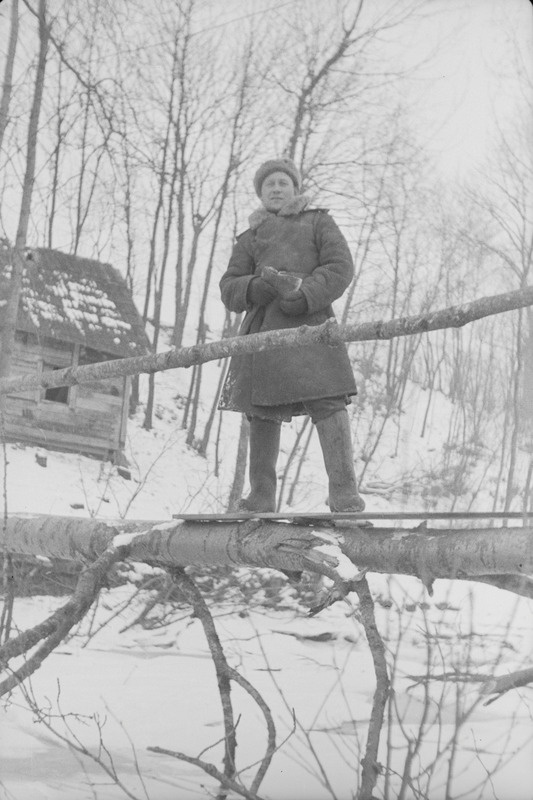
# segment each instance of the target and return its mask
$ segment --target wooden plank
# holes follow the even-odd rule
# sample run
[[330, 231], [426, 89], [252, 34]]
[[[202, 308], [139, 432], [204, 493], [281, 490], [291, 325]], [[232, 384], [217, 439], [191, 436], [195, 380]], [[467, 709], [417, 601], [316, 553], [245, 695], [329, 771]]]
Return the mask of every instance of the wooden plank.
[[120, 375], [119, 377], [85, 383], [80, 385], [80, 389], [82, 389], [86, 392], [87, 396], [94, 395], [100, 395], [118, 398], [122, 397], [124, 389], [123, 388], [123, 379]]
[[124, 448], [126, 441], [127, 424], [129, 412], [129, 404], [131, 389], [131, 376], [124, 376], [124, 384], [122, 402], [122, 411], [118, 439], [120, 448]]
[[23, 401], [12, 400], [6, 406], [6, 424], [16, 424], [25, 429], [37, 429], [83, 436], [89, 436], [108, 441], [115, 447], [118, 440], [118, 421], [100, 413], [80, 414], [71, 410], [66, 405], [44, 401], [39, 404], [28, 404], [22, 405]]
[[[20, 342], [16, 342], [15, 347], [12, 364], [12, 375], [22, 376], [39, 372], [40, 366], [40, 361], [38, 353], [31, 351]], [[37, 402], [40, 396], [40, 389], [35, 390], [15, 391], [8, 395], [13, 398], [18, 398], [22, 400], [30, 400]]]
[[[101, 454], [118, 449], [123, 416], [124, 378], [120, 377], [84, 387], [72, 387], [69, 391], [69, 403], [61, 403], [45, 399], [45, 388], [15, 392], [6, 397], [6, 409], [5, 424], [7, 437], [52, 447]], [[80, 348], [64, 342], [48, 340], [41, 342], [31, 340], [17, 342], [13, 368], [14, 375], [25, 375], [43, 372], [43, 362], [48, 366], [65, 367], [78, 362]]]
[[496, 519], [516, 519], [533, 518], [533, 512], [428, 512], [420, 511], [408, 512], [404, 511], [390, 512], [273, 512], [248, 512], [244, 511], [218, 514], [173, 514], [173, 518], [186, 521], [211, 522], [227, 522], [259, 519], [275, 521], [293, 520], [294, 519], [323, 521], [350, 520], [355, 521], [379, 519], [388, 520], [418, 520], [441, 519], [449, 520]]
[[97, 412], [115, 417], [120, 420], [122, 405], [122, 398], [108, 395], [94, 394], [96, 395], [87, 395], [85, 392], [79, 391], [77, 398], [76, 411], [81, 411], [91, 413]]
[[[78, 392], [79, 387], [77, 383], [69, 388], [68, 403], [70, 409], [75, 410], [77, 406]], [[79, 362], [80, 346], [77, 342], [73, 348], [73, 353], [72, 362], [73, 366], [77, 366]]]
[[20, 341], [16, 340], [14, 349], [15, 353], [22, 354], [26, 354], [29, 356], [39, 359], [41, 354], [41, 349], [37, 342], [24, 343]]
[[34, 409], [38, 406], [34, 399], [26, 397], [18, 398], [6, 394], [6, 400], [5, 405], [6, 413], [19, 414], [21, 413], [23, 409], [28, 408]]
[[27, 418], [21, 415], [7, 417], [5, 425], [6, 431], [15, 429], [26, 432], [26, 436], [31, 436], [32, 431], [41, 433], [45, 432], [57, 437], [66, 436], [73, 439], [80, 438], [87, 438], [109, 443], [110, 448], [118, 441], [113, 429], [106, 426], [95, 424], [81, 426], [74, 424], [70, 425], [54, 423], [48, 420], [43, 421], [35, 418]]
[[55, 367], [62, 368], [72, 366], [72, 352], [63, 352], [54, 350], [47, 348], [42, 348], [41, 357], [43, 362]]
[[12, 370], [14, 374], [18, 374], [19, 372], [34, 371], [37, 369], [40, 362], [38, 358], [30, 354], [16, 353], [13, 359], [12, 366]]
[[11, 398], [22, 402], [27, 401], [31, 402], [34, 404], [38, 403], [39, 399], [39, 393], [37, 393], [33, 390], [29, 390], [24, 392], [14, 392], [6, 396]]
[[20, 441], [32, 445], [42, 446], [47, 448], [105, 457], [110, 450], [119, 449], [107, 440], [97, 440], [93, 437], [70, 436], [57, 432], [52, 432], [39, 429], [28, 429], [19, 427], [11, 424], [6, 430], [6, 437], [8, 441]]
[[77, 415], [89, 416], [101, 420], [100, 424], [105, 425], [109, 437], [113, 442], [116, 447], [120, 439], [121, 421], [122, 413], [121, 402], [120, 398], [98, 395], [95, 399], [89, 400], [85, 397], [78, 395], [76, 411]]

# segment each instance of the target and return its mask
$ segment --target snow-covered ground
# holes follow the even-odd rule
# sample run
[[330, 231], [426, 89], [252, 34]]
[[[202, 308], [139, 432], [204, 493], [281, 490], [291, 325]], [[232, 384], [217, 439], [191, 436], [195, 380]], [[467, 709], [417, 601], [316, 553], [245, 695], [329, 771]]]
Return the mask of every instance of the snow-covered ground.
[[[136, 627], [120, 632], [140, 609], [140, 597], [88, 639], [132, 594], [125, 588], [104, 592], [97, 612], [77, 634], [47, 659], [27, 690], [45, 718], [40, 721], [21, 691], [15, 692], [1, 714], [2, 797], [18, 799], [113, 800], [127, 795], [94, 759], [98, 757], [134, 797], [158, 800], [210, 797], [216, 784], [196, 767], [146, 749], [155, 746], [195, 756], [205, 750], [203, 758], [220, 766], [223, 729], [215, 673], [198, 620], [191, 619], [184, 610], [181, 619], [154, 631]], [[383, 604], [377, 604], [377, 618], [387, 646], [395, 687], [389, 719], [382, 732], [381, 763], [389, 766], [389, 797], [397, 797], [406, 759], [408, 740], [422, 739], [414, 758], [406, 797], [473, 797], [524, 800], [531, 798], [533, 741], [533, 696], [530, 689], [514, 691], [485, 707], [478, 682], [455, 683], [453, 671], [482, 675], [501, 674], [524, 665], [531, 653], [531, 607], [498, 590], [438, 582], [435, 597], [426, 599], [414, 581], [396, 581], [374, 576], [370, 585]], [[374, 688], [372, 660], [354, 608], [341, 603], [312, 620], [290, 610], [266, 611], [220, 604], [215, 613], [228, 660], [259, 690], [273, 713], [280, 745], [260, 792], [261, 796], [289, 800], [353, 797], [357, 788]], [[238, 766], [248, 786], [266, 747], [266, 735], [261, 713], [239, 687], [233, 690], [238, 739]], [[24, 628], [58, 604], [58, 600], [39, 598], [19, 601], [16, 624]], [[423, 683], [428, 670], [435, 676], [448, 672], [448, 680]], [[376, 796], [383, 796], [382, 778]], [[326, 641], [311, 639], [321, 633]], [[452, 774], [448, 796], [445, 788]]]
[[[184, 608], [175, 610], [165, 626], [130, 626], [148, 597], [129, 585], [103, 591], [96, 609], [69, 640], [48, 658], [25, 689], [15, 691], [0, 711], [0, 797], [9, 800], [113, 800], [124, 797], [182, 800], [215, 796], [217, 784], [196, 766], [146, 749], [157, 746], [221, 765], [223, 728], [215, 672], [199, 622]], [[403, 798], [531, 800], [533, 793], [533, 689], [514, 690], [486, 707], [480, 677], [504, 674], [532, 663], [531, 602], [486, 586], [437, 580], [432, 598], [415, 579], [370, 575], [378, 624], [386, 645], [394, 689], [381, 739], [380, 763], [384, 766], [374, 796], [398, 798], [404, 775]], [[374, 688], [373, 665], [355, 603], [338, 603], [315, 618], [305, 618], [288, 589], [277, 609], [261, 602], [262, 594], [235, 590], [216, 600], [213, 610], [229, 662], [257, 688], [270, 708], [276, 725], [278, 749], [258, 794], [276, 800], [347, 800], [357, 793]], [[222, 511], [235, 461], [239, 416], [230, 414], [224, 423], [220, 477], [213, 476], [211, 452], [205, 460], [187, 447], [175, 396], [185, 394], [188, 373], [160, 375], [154, 431], [142, 430], [142, 412], [129, 426], [132, 481], [121, 477], [114, 466], [76, 455], [46, 451], [47, 467], [39, 466], [34, 447], [6, 446], [8, 511], [72, 515], [164, 519], [179, 511]], [[422, 461], [438, 460], [445, 401], [439, 400], [430, 415], [425, 439], [418, 434], [424, 397], [413, 390], [402, 429], [399, 460], [394, 430], [375, 458], [377, 474], [368, 474], [367, 506], [372, 510], [397, 509], [402, 495], [380, 491], [407, 470], [412, 476]], [[243, 782], [249, 786], [266, 748], [263, 714], [240, 687], [233, 688], [238, 743], [237, 760]], [[295, 507], [325, 510], [322, 467], [315, 447], [304, 470], [304, 488], [296, 497]], [[20, 631], [40, 620], [63, 600], [36, 596], [16, 601], [15, 624]], [[255, 574], [242, 569], [239, 580], [245, 588]], [[285, 426], [286, 453], [295, 429]]]

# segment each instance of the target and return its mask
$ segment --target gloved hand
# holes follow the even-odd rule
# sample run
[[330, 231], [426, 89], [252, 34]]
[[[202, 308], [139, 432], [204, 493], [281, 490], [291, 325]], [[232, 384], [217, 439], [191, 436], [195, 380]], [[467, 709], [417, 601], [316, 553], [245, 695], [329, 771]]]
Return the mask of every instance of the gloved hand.
[[279, 271], [275, 268], [271, 266], [263, 266], [261, 273], [261, 277], [268, 283], [276, 289], [279, 295], [283, 298], [291, 295], [299, 289], [302, 283], [302, 278], [292, 273], [284, 271]]
[[254, 305], [265, 306], [269, 304], [277, 295], [276, 289], [270, 285], [260, 277], [257, 276], [252, 279], [248, 285], [247, 294], [247, 298], [250, 303]]
[[296, 316], [305, 314], [308, 310], [307, 300], [304, 294], [300, 289], [290, 296], [280, 300], [280, 309], [286, 314], [290, 316]]

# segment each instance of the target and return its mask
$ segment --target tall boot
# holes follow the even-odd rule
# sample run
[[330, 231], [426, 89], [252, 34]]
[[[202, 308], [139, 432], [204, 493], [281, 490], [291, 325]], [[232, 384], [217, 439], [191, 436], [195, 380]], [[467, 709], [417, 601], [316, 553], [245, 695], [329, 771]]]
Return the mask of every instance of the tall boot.
[[249, 476], [251, 491], [248, 497], [240, 501], [239, 506], [242, 510], [264, 512], [274, 512], [276, 508], [276, 486], [277, 482], [276, 467], [280, 444], [280, 423], [252, 417], [250, 425]]
[[351, 511], [357, 512], [365, 509], [365, 503], [358, 491], [355, 473], [350, 424], [347, 411], [343, 409], [316, 423], [318, 433], [329, 482], [329, 505], [332, 512]]

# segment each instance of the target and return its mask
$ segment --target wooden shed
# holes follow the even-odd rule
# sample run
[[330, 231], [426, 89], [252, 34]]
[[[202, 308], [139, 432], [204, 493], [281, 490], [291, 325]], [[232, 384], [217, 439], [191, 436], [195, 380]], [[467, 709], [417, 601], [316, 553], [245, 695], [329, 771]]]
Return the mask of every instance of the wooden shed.
[[[27, 250], [22, 293], [18, 315], [12, 375], [40, 372], [119, 358], [146, 354], [150, 348], [143, 324], [124, 279], [111, 265], [47, 249]], [[7, 395], [4, 429], [6, 439], [119, 460], [125, 441], [131, 379], [121, 377], [78, 386], [31, 390]], [[9, 246], [0, 244], [0, 320], [11, 270]]]

